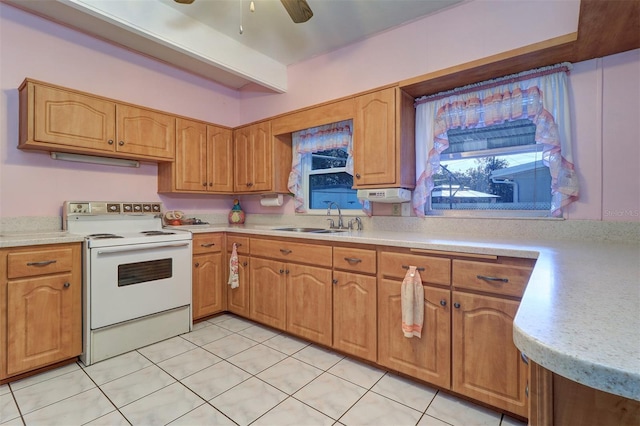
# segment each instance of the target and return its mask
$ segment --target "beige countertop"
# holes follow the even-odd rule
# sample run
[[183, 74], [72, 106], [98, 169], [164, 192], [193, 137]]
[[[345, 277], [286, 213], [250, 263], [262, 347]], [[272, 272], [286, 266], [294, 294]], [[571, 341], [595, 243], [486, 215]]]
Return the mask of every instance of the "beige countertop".
[[[537, 261], [514, 322], [514, 341], [517, 347], [536, 363], [556, 373], [587, 386], [640, 401], [640, 245], [637, 236], [632, 236], [633, 243], [516, 239], [442, 235], [428, 235], [421, 233], [382, 231], [357, 231], [327, 234], [301, 233], [273, 230], [286, 226], [250, 225], [214, 225], [179, 226], [194, 233], [211, 232], [231, 232], [254, 235], [300, 238], [311, 240], [404, 247], [445, 251], [533, 258]], [[82, 236], [59, 232], [8, 234], [0, 235], [0, 248], [17, 246], [82, 241]]]

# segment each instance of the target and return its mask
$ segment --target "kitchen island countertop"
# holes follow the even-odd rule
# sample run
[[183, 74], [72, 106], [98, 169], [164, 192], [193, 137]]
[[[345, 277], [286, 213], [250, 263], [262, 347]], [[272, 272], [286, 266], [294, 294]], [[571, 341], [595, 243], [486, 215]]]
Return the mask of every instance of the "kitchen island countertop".
[[[418, 233], [383, 231], [356, 231], [326, 234], [302, 233], [274, 230], [285, 226], [212, 224], [176, 227], [197, 233], [208, 232], [232, 232], [246, 234], [359, 244], [404, 247], [455, 252], [533, 258], [537, 261], [514, 321], [514, 341], [517, 347], [532, 360], [543, 367], [569, 379], [596, 389], [640, 401], [640, 243], [636, 239], [630, 243], [610, 242], [543, 240], [539, 241], [454, 235], [429, 235]], [[0, 235], [0, 248], [17, 246], [82, 241], [82, 236], [59, 232], [35, 233]]]

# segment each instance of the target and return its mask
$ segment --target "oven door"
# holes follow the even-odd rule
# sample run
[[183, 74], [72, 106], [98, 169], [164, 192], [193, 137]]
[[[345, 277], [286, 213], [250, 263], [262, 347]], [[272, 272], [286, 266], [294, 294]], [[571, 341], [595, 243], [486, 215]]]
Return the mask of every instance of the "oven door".
[[191, 304], [191, 241], [173, 241], [169, 242], [149, 243], [112, 247], [90, 248], [89, 253], [89, 265], [88, 284], [90, 329], [95, 329], [175, 308]]

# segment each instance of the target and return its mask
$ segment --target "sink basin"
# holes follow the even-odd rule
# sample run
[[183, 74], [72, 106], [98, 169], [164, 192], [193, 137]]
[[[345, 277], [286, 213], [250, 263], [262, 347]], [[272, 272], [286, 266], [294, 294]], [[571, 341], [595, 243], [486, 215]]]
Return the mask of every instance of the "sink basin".
[[273, 230], [280, 231], [296, 232], [305, 233], [329, 233], [344, 232], [347, 230], [333, 229], [318, 228], [302, 227], [286, 227], [282, 228], [276, 228]]

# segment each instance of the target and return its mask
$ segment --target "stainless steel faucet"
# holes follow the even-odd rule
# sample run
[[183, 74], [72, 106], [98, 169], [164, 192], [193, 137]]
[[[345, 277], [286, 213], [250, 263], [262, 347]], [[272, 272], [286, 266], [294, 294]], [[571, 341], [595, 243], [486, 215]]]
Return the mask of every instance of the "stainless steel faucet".
[[330, 226], [333, 230], [333, 228], [342, 229], [344, 228], [343, 219], [339, 205], [335, 202], [331, 201], [328, 204], [327, 212], [327, 216], [330, 216], [332, 204], [333, 206], [334, 204], [338, 211], [338, 221], [337, 228], [335, 225], [333, 221], [333, 219], [328, 219], [330, 222]]

